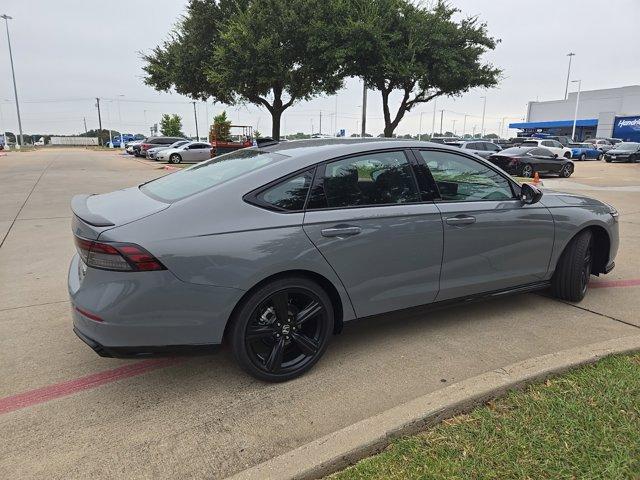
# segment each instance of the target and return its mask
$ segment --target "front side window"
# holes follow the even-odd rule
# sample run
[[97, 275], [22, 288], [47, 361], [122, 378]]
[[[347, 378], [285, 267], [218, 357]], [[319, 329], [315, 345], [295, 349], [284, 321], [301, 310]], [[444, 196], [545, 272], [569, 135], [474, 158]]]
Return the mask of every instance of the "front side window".
[[282, 154], [252, 149], [241, 149], [200, 163], [175, 173], [164, 176], [140, 186], [142, 192], [161, 201], [169, 203], [182, 199], [200, 192], [288, 157]]
[[311, 194], [308, 208], [337, 208], [376, 205], [397, 204], [420, 201], [420, 197], [412, 173], [411, 167], [404, 152], [399, 151], [371, 153], [332, 162], [325, 165], [324, 174], [317, 183]]
[[305, 172], [283, 181], [276, 185], [265, 190], [261, 193], [257, 195], [258, 203], [266, 206], [272, 206], [279, 210], [294, 211], [298, 211], [303, 209], [307, 194], [313, 178], [313, 169]]
[[511, 187], [507, 179], [492, 169], [472, 159], [447, 152], [433, 151], [419, 151], [422, 157], [430, 171], [435, 181], [443, 200], [457, 201], [505, 200], [513, 198]]

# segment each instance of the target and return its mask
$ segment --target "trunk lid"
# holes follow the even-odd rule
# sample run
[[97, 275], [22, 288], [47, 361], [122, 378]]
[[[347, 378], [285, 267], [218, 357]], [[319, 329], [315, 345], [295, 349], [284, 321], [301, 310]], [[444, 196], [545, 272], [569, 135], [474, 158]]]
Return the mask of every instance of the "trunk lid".
[[137, 186], [104, 194], [77, 195], [72, 198], [71, 207], [74, 214], [72, 228], [75, 235], [89, 239], [97, 239], [101, 233], [112, 228], [129, 223], [159, 212], [168, 208], [169, 204], [154, 199], [142, 193]]

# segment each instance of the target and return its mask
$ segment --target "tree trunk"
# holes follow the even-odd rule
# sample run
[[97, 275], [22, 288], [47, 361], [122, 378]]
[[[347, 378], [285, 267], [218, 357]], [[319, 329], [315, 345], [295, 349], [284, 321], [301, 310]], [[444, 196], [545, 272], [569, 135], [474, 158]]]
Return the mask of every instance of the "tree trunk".
[[279, 141], [280, 139], [280, 133], [281, 117], [283, 110], [273, 108], [271, 112], [272, 120], [272, 135], [271, 135], [274, 140]]

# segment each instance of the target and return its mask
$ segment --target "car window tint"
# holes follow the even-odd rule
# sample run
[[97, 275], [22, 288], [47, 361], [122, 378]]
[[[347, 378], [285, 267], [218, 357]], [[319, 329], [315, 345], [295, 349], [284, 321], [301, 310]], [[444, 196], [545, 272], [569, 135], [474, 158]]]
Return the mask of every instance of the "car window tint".
[[438, 187], [442, 200], [459, 201], [502, 200], [511, 199], [513, 195], [509, 182], [499, 173], [475, 160], [448, 152], [432, 151], [421, 151], [420, 153], [427, 165]]
[[324, 175], [319, 181], [317, 186], [312, 192], [308, 208], [336, 208], [372, 205], [395, 204], [419, 201], [420, 197], [411, 172], [411, 167], [405, 155], [402, 151], [372, 153], [340, 160], [326, 164]]
[[488, 142], [485, 145], [487, 150], [492, 151], [499, 151], [500, 149], [498, 145]]
[[303, 210], [307, 194], [313, 178], [313, 171], [310, 170], [299, 175], [284, 181], [266, 190], [257, 196], [261, 202], [286, 210], [291, 211]]
[[286, 155], [253, 149], [242, 149], [227, 154], [221, 155], [180, 171], [159, 178], [140, 186], [141, 191], [154, 198], [170, 203], [195, 194], [222, 183], [286, 158]]

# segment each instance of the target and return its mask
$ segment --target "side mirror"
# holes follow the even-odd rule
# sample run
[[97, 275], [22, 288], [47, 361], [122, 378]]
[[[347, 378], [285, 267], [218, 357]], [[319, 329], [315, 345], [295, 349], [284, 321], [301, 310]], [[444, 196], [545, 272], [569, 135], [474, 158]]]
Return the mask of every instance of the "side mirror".
[[526, 183], [521, 186], [520, 198], [523, 204], [535, 204], [541, 199], [543, 194], [541, 190], [537, 187], [530, 184]]
[[558, 154], [554, 154], [554, 158], [558, 158]]

